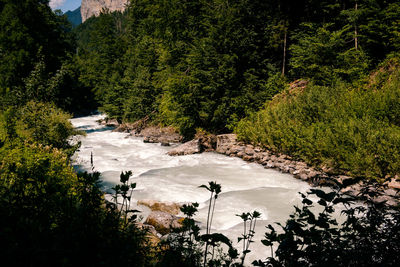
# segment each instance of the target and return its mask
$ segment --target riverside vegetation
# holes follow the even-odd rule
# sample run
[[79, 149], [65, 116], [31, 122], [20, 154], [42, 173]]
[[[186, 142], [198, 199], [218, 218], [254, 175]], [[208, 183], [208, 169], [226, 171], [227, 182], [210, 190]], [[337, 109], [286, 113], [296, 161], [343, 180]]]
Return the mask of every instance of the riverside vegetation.
[[[241, 266], [250, 250], [258, 213], [254, 212], [240, 215], [244, 222], [244, 232], [238, 241], [243, 242], [242, 252], [232, 249], [232, 242], [222, 235], [210, 232], [215, 204], [221, 188], [215, 183], [204, 186], [211, 194], [206, 233], [201, 235], [193, 219], [198, 204], [183, 205], [182, 210], [186, 217], [181, 228], [156, 249], [150, 245], [145, 231], [139, 228], [129, 206], [133, 187], [129, 182], [130, 173], [121, 174], [122, 185], [115, 187], [116, 198], [123, 198], [123, 205], [105, 202], [97, 172], [76, 174], [71, 167], [70, 157], [77, 148], [68, 142], [68, 137], [77, 133], [68, 121], [69, 116], [64, 110], [77, 114], [97, 107], [118, 121], [135, 121], [148, 115], [153, 124], [171, 125], [187, 138], [204, 131], [215, 133], [236, 131], [241, 139], [303, 160], [312, 165], [345, 173], [368, 182], [396, 178], [400, 167], [399, 88], [400, 84], [399, 49], [400, 3], [394, 0], [282, 1], [216, 0], [210, 1], [132, 0], [124, 13], [104, 11], [99, 17], [90, 19], [72, 31], [64, 15], [50, 9], [47, 0], [0, 0], [0, 240], [1, 259], [10, 266], [104, 266]], [[319, 198], [314, 204], [307, 195], [303, 195], [303, 202], [280, 228], [268, 225], [263, 244], [272, 252], [270, 258], [254, 261], [255, 266], [395, 266], [399, 264], [400, 209], [372, 200], [380, 191], [380, 185], [375, 183], [361, 190], [366, 203], [362, 205], [350, 205], [355, 199], [338, 193], [326, 193], [315, 188], [309, 193]], [[331, 215], [337, 204], [345, 205], [344, 222], [337, 222]], [[291, 91], [287, 89], [287, 82], [307, 78], [308, 86]], [[323, 212], [314, 215], [312, 205], [322, 205]]]

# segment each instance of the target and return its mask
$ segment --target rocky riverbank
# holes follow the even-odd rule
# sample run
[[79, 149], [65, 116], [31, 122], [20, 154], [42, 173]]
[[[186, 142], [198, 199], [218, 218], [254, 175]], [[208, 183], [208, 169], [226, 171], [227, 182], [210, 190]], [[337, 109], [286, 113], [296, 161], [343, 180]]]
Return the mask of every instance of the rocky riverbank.
[[[278, 170], [284, 173], [290, 173], [296, 178], [307, 182], [315, 186], [331, 186], [336, 187], [340, 185], [342, 192], [350, 195], [357, 196], [365, 185], [363, 181], [359, 181], [352, 177], [345, 175], [339, 174], [332, 169], [326, 168], [318, 169], [302, 161], [296, 160], [289, 156], [284, 154], [277, 154], [264, 148], [243, 143], [237, 140], [237, 136], [233, 134], [212, 135], [200, 134], [190, 141], [177, 146], [167, 153], [171, 156], [175, 156], [192, 154], [212, 151], [232, 157], [238, 157], [249, 162], [255, 162], [262, 165], [266, 168], [270, 168]], [[100, 124], [117, 127], [114, 131], [123, 132], [128, 132], [130, 136], [144, 137], [144, 142], [159, 143], [166, 145], [182, 142], [183, 137], [176, 132], [172, 127], [165, 127], [165, 128], [147, 124], [147, 119], [145, 118], [134, 123], [127, 123], [119, 124], [114, 120], [104, 120]], [[384, 196], [378, 197], [377, 200], [386, 200], [390, 204], [396, 204], [394, 198], [398, 193], [400, 189], [400, 182], [398, 177], [387, 177], [386, 181], [384, 185]]]

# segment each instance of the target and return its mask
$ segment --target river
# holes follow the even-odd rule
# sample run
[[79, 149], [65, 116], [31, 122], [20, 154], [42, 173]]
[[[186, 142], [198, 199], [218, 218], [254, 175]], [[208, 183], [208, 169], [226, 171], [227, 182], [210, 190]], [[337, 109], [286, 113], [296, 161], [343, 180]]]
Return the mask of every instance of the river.
[[[142, 138], [134, 137], [128, 137], [127, 133], [112, 132], [112, 128], [100, 125], [96, 121], [102, 118], [102, 114], [71, 119], [72, 124], [78, 129], [86, 131], [88, 135], [79, 138], [82, 144], [80, 148], [73, 157], [76, 167], [86, 170], [91, 170], [90, 158], [92, 153], [95, 170], [102, 173], [103, 188], [106, 193], [110, 193], [113, 186], [119, 182], [119, 176], [121, 172], [130, 170], [134, 173], [130, 181], [138, 184], [133, 193], [134, 201], [142, 199], [151, 199], [161, 201], [169, 201], [181, 203], [197, 202], [201, 205], [195, 220], [205, 224], [209, 197], [209, 192], [199, 186], [213, 180], [222, 185], [222, 192], [217, 200], [212, 228], [212, 232], [219, 232], [228, 235], [235, 244], [242, 231], [243, 227], [240, 218], [235, 214], [256, 210], [262, 214], [261, 218], [257, 223], [255, 241], [250, 247], [251, 252], [248, 257], [249, 260], [266, 258], [269, 254], [269, 248], [263, 246], [260, 242], [268, 224], [285, 221], [294, 210], [293, 206], [302, 202], [298, 192], [305, 192], [311, 187], [306, 183], [296, 179], [290, 174], [284, 174], [272, 169], [266, 169], [262, 166], [255, 163], [249, 163], [237, 158], [229, 157], [211, 152], [199, 154], [173, 157], [166, 154], [174, 146], [166, 147], [159, 144], [144, 143]], [[143, 209], [143, 214], [147, 213], [144, 207], [138, 207]]]

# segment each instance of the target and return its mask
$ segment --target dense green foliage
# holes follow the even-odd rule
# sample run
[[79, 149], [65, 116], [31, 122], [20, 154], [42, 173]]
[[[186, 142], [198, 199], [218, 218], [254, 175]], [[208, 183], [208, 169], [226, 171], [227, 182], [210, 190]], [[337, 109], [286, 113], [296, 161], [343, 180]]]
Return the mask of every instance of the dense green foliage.
[[399, 125], [400, 111], [399, 107], [400, 91], [400, 71], [397, 60], [389, 60], [378, 72], [373, 74], [372, 80], [355, 88], [351, 88], [340, 82], [330, 86], [307, 85], [305, 89], [299, 88], [288, 89], [266, 105], [266, 108], [252, 115], [247, 119], [240, 122], [236, 130], [241, 138], [246, 141], [261, 144], [275, 151], [283, 152], [297, 157], [316, 166], [330, 168], [354, 176], [381, 179], [388, 175], [393, 176], [400, 173], [400, 129]]
[[85, 93], [86, 88], [79, 82], [79, 70], [73, 60], [74, 43], [64, 16], [52, 12], [48, 5], [48, 1], [20, 0], [15, 1], [1, 0], [0, 5], [0, 160], [0, 254], [3, 263], [9, 266], [105, 266], [128, 265], [143, 266], [147, 260], [145, 232], [139, 230], [133, 222], [125, 223], [123, 212], [116, 206], [107, 204], [100, 186], [98, 173], [86, 174], [77, 174], [71, 166], [70, 157], [79, 145], [72, 146], [67, 140], [70, 136], [78, 133], [69, 122], [70, 115], [64, 112], [61, 108], [77, 111], [91, 108], [91, 96]]
[[[279, 230], [275, 230], [272, 225], [268, 225], [268, 230], [262, 243], [272, 249], [273, 244], [278, 244], [276, 251], [265, 261], [258, 260], [252, 263], [256, 266], [397, 266], [400, 260], [399, 254], [400, 246], [400, 209], [387, 206], [385, 202], [376, 202], [372, 198], [382, 195], [382, 188], [368, 186], [360, 193], [366, 199], [363, 205], [355, 204], [353, 198], [336, 192], [327, 193], [318, 189], [313, 189], [306, 195], [302, 194], [304, 204], [300, 207], [295, 207], [295, 211], [284, 224], [279, 224]], [[342, 209], [342, 218], [338, 219], [333, 215], [336, 209]], [[315, 212], [315, 206], [322, 208], [322, 212]], [[311, 197], [317, 197], [318, 201], [311, 201]]]
[[135, 121], [151, 113], [154, 121], [178, 127], [182, 133], [188, 137], [192, 136], [198, 127], [214, 132], [225, 132], [233, 128], [240, 119], [262, 107], [264, 102], [283, 89], [285, 81], [305, 77], [320, 85], [329, 85], [339, 79], [352, 84], [362, 78], [389, 54], [399, 49], [400, 4], [396, 1], [363, 0], [317, 1], [310, 0], [296, 1], [251, 1], [245, 0], [183, 1], [169, 0], [145, 1], [131, 1], [126, 13], [101, 14], [98, 18], [91, 18], [76, 30], [79, 46], [78, 63], [82, 72], [81, 80], [89, 87], [93, 88], [102, 110], [112, 117], [127, 121]]
[[0, 113], [0, 142], [4, 145], [13, 145], [25, 143], [39, 143], [46, 146], [51, 146], [55, 148], [67, 150], [71, 149], [73, 147], [67, 143], [67, 138], [70, 136], [78, 133], [72, 126], [68, 120], [71, 116], [52, 104], [31, 101], [21, 108], [14, 108], [10, 107], [4, 112]]
[[[77, 112], [93, 109], [98, 103], [101, 110], [118, 120], [133, 121], [150, 115], [153, 122], [175, 126], [188, 138], [199, 128], [217, 133], [236, 129], [241, 139], [298, 157], [313, 165], [360, 177], [373, 178], [380, 181], [385, 177], [400, 174], [400, 70], [397, 56], [400, 46], [400, 3], [396, 0], [338, 0], [334, 1], [242, 0], [183, 1], [173, 0], [131, 0], [125, 13], [103, 13], [98, 17], [89, 19], [73, 31], [64, 16], [51, 11], [46, 0], [0, 0], [0, 255], [3, 262], [21, 266], [242, 266], [253, 238], [258, 212], [243, 213], [244, 230], [239, 240], [243, 246], [241, 253], [234, 249], [231, 241], [221, 234], [211, 232], [214, 209], [221, 188], [216, 182], [203, 187], [211, 192], [206, 230], [203, 235], [193, 218], [198, 204], [183, 205], [183, 227], [168, 237], [158, 250], [149, 250], [144, 231], [138, 230], [135, 213], [129, 208], [132, 192], [136, 185], [129, 182], [131, 172], [121, 173], [121, 184], [115, 186], [115, 203], [106, 202], [99, 183], [100, 173], [76, 174], [70, 165], [70, 156], [77, 147], [68, 143], [67, 138], [76, 133], [68, 121], [70, 116], [61, 109]], [[260, 266], [271, 264], [279, 266], [398, 265], [399, 235], [399, 211], [369, 200], [364, 206], [346, 206], [344, 223], [340, 224], [331, 215], [336, 203], [349, 204], [351, 200], [340, 195], [314, 190], [310, 193], [317, 196], [324, 211], [316, 216], [311, 208], [312, 201], [304, 195], [303, 208], [297, 208], [279, 233], [271, 225], [263, 243], [267, 246], [278, 243], [275, 257], [254, 263]], [[286, 81], [305, 78], [311, 82], [305, 87], [285, 89]], [[363, 194], [367, 197], [376, 194], [375, 190]]]
[[70, 32], [71, 28], [65, 17], [53, 12], [48, 5], [48, 0], [0, 0], [0, 110], [5, 110], [9, 106], [21, 106], [31, 100], [46, 102], [52, 102], [65, 109], [76, 112], [85, 109], [90, 109], [94, 107], [90, 91], [79, 82], [79, 72], [73, 58], [76, 46], [73, 36]]
[[98, 173], [77, 175], [69, 164], [68, 156], [59, 150], [34, 144], [32, 145], [18, 146], [1, 154], [0, 162], [0, 212], [1, 216], [0, 229], [0, 236], [2, 241], [0, 245], [0, 254], [3, 260], [9, 266], [79, 266], [83, 265], [98, 266], [108, 266], [125, 265], [142, 266], [146, 260], [146, 256], [144, 233], [138, 230], [134, 224], [125, 225], [118, 210], [113, 206], [105, 205], [103, 193], [100, 189]]

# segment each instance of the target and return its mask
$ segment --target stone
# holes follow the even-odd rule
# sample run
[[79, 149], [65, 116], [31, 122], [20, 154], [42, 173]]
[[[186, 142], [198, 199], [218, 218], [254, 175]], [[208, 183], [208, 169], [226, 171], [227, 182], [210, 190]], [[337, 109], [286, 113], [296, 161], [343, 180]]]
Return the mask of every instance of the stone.
[[254, 150], [257, 154], [258, 153], [262, 152], [262, 149], [259, 147], [255, 147]]
[[317, 177], [320, 173], [316, 171], [313, 169], [312, 168], [309, 172], [308, 177], [309, 175], [309, 179], [313, 179]]
[[249, 156], [250, 156], [254, 155], [254, 149], [250, 147], [246, 147], [244, 151], [244, 153], [248, 155]]
[[117, 128], [112, 131], [115, 132], [123, 132], [130, 133], [132, 136], [132, 131], [136, 131], [135, 126], [135, 124], [133, 123], [123, 123], [121, 124], [117, 127]]
[[120, 125], [118, 121], [115, 119], [111, 119], [107, 118], [98, 122], [102, 125], [104, 125], [108, 127], [118, 127]]
[[231, 154], [236, 154], [242, 151], [244, 151], [244, 148], [242, 146], [236, 145], [234, 145], [230, 147], [230, 150]]
[[277, 162], [285, 162], [286, 158], [286, 155], [280, 155], [277, 160], [279, 161]]
[[170, 233], [174, 228], [179, 228], [182, 226], [180, 218], [177, 217], [169, 213], [161, 211], [152, 211], [147, 218], [144, 224], [153, 225], [157, 232], [163, 235]]
[[254, 160], [254, 158], [253, 157], [248, 155], [244, 155], [243, 158], [243, 160], [250, 162], [253, 162]]
[[362, 184], [358, 183], [357, 183], [341, 189], [340, 192], [351, 196], [356, 197], [359, 195], [362, 188]]
[[264, 156], [262, 159], [263, 162], [266, 162], [270, 160], [270, 157], [268, 156]]
[[223, 135], [218, 135], [217, 137], [216, 152], [220, 153], [224, 153], [224, 150], [225, 152], [227, 148], [237, 144], [237, 135], [235, 134], [221, 134]]
[[286, 165], [284, 165], [279, 169], [284, 173], [289, 173], [290, 171], [290, 166]]
[[271, 155], [270, 160], [273, 161], [277, 161], [277, 159], [276, 155]]
[[274, 161], [270, 160], [269, 160], [266, 165], [267, 168], [275, 168], [275, 164]]
[[276, 162], [274, 163], [275, 167], [276, 168], [280, 170], [284, 167], [284, 163], [280, 162]]
[[239, 151], [236, 155], [241, 158], [242, 158], [247, 154], [243, 151]]
[[217, 137], [216, 135], [208, 134], [196, 134], [195, 139], [199, 139], [201, 150], [207, 152], [213, 151], [216, 149], [217, 143]]
[[347, 184], [347, 185], [351, 183], [352, 180], [354, 180], [354, 178], [349, 176], [344, 175], [340, 175], [337, 177], [337, 181], [341, 184]]
[[300, 179], [304, 181], [310, 180], [309, 179], [309, 177], [307, 173], [300, 173], [299, 176]]
[[295, 166], [291, 165], [293, 166], [290, 166], [289, 173], [293, 175], [295, 172], [298, 172]]
[[400, 191], [400, 181], [394, 178], [392, 178], [388, 184], [388, 187], [394, 189], [399, 189]]
[[296, 170], [298, 171], [294, 172], [294, 174], [295, 177], [304, 181], [308, 181], [309, 179], [309, 169], [305, 168], [301, 168], [299, 169]]
[[389, 188], [385, 190], [384, 189], [384, 194], [392, 197], [397, 196], [397, 195], [400, 196], [400, 194], [399, 190], [393, 189], [394, 188]]
[[136, 135], [136, 136], [140, 136], [144, 138], [142, 142], [149, 143], [178, 143], [182, 141], [183, 137], [179, 134], [177, 133], [175, 129], [171, 127], [166, 127], [150, 126], [145, 128], [140, 131], [140, 135]]
[[173, 202], [160, 202], [160, 201], [144, 199], [145, 200], [139, 200], [137, 201], [137, 205], [141, 205], [149, 207], [152, 211], [159, 211], [166, 212], [173, 215], [178, 215], [180, 212], [180, 207], [182, 207], [178, 204]]
[[335, 174], [335, 170], [331, 167], [326, 166], [322, 166], [321, 170], [325, 173], [330, 174]]
[[304, 162], [298, 161], [300, 162], [296, 162], [296, 166], [299, 168], [306, 168], [308, 165]]
[[199, 153], [201, 152], [201, 148], [199, 139], [195, 139], [180, 145], [177, 147], [173, 149], [168, 152], [168, 155], [172, 156], [187, 155]]
[[259, 161], [261, 161], [263, 157], [263, 155], [261, 153], [257, 152], [253, 155], [254, 160]]

